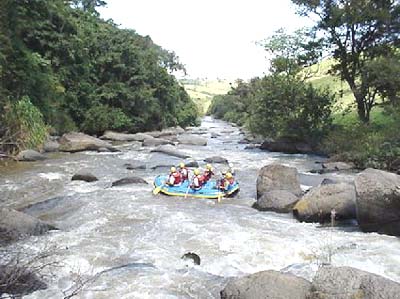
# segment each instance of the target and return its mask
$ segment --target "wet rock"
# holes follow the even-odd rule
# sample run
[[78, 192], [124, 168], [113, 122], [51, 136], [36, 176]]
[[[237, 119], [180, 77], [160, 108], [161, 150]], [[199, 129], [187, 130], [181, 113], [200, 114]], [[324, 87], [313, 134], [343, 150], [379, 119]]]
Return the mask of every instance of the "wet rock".
[[299, 221], [310, 222], [318, 222], [322, 223], [331, 221], [331, 213], [333, 209], [337, 220], [356, 219], [356, 210], [355, 203], [356, 197], [355, 188], [353, 185], [345, 183], [338, 183], [336, 184], [327, 184], [314, 187], [299, 200], [293, 208], [293, 214]]
[[164, 129], [161, 131], [146, 132], [146, 134], [147, 134], [156, 138], [170, 136], [182, 134], [186, 131], [185, 130], [179, 126], [175, 127], [173, 127]]
[[234, 279], [229, 282], [220, 294], [222, 299], [307, 299], [311, 289], [311, 283], [304, 279], [288, 273], [283, 273], [276, 271], [269, 270]]
[[21, 151], [17, 156], [16, 159], [19, 161], [24, 161], [28, 162], [39, 161], [47, 159], [47, 157], [43, 155], [36, 151], [28, 149], [28, 150]]
[[333, 180], [328, 178], [324, 178], [320, 184], [321, 185], [327, 185], [334, 184], [339, 183]]
[[104, 147], [102, 147], [97, 150], [99, 153], [110, 152], [110, 150]]
[[357, 220], [361, 229], [366, 232], [375, 232], [398, 236], [400, 236], [400, 176], [392, 173], [374, 169], [366, 169], [357, 176], [355, 180], [356, 192]]
[[326, 162], [321, 164], [324, 172], [330, 172], [346, 170], [350, 170], [355, 168], [355, 167], [354, 163], [336, 162]]
[[189, 252], [187, 253], [185, 253], [181, 258], [185, 260], [192, 260], [195, 265], [200, 265], [201, 261], [200, 257], [195, 253]]
[[290, 192], [297, 196], [301, 196], [302, 192], [299, 181], [297, 168], [289, 167], [283, 165], [277, 164], [271, 164], [263, 167], [259, 172], [257, 180], [257, 199], [259, 198], [266, 192], [274, 190], [285, 190]]
[[144, 140], [143, 145], [144, 146], [157, 146], [169, 144], [173, 144], [174, 143], [170, 141], [165, 139], [157, 138], [150, 138], [152, 139], [148, 139]]
[[59, 150], [60, 144], [56, 141], [55, 141], [50, 140], [46, 141], [43, 147], [44, 152], [57, 152]]
[[119, 151], [114, 148], [111, 144], [98, 138], [93, 137], [82, 133], [73, 132], [71, 133], [67, 133], [62, 136], [59, 141], [60, 145], [59, 150], [66, 152], [74, 152], [85, 151], [89, 150], [96, 151], [101, 148], [105, 148], [109, 151]]
[[45, 233], [50, 230], [55, 230], [56, 228], [51, 225], [41, 221], [29, 215], [11, 209], [5, 208], [0, 208], [0, 245], [5, 245], [32, 235], [40, 235]]
[[260, 145], [258, 144], [252, 144], [248, 145], [243, 149], [248, 150], [259, 149], [260, 147]]
[[124, 164], [124, 167], [127, 167], [125, 168], [129, 170], [142, 169], [146, 169], [146, 164], [142, 162], [138, 161], [131, 161], [133, 162]]
[[228, 160], [225, 158], [218, 156], [212, 156], [214, 157], [209, 157], [204, 160], [205, 162], [209, 163], [213, 163], [228, 164]]
[[216, 138], [220, 137], [220, 135], [216, 133], [213, 132], [213, 134], [212, 132], [210, 137], [212, 138]]
[[177, 137], [178, 141], [181, 144], [193, 145], [202, 146], [206, 146], [207, 144], [207, 139], [200, 137], [192, 135], [182, 135]]
[[282, 139], [275, 141], [268, 140], [261, 143], [260, 149], [265, 150], [267, 150], [273, 152], [281, 152], [291, 154], [298, 154], [296, 153], [304, 154], [311, 153], [313, 152], [312, 147], [308, 144], [304, 142], [293, 141], [293, 140], [282, 138]]
[[145, 180], [139, 177], [136, 177], [132, 176], [134, 177], [129, 177], [123, 178], [112, 183], [112, 186], [118, 186], [132, 184], [148, 184]]
[[104, 134], [99, 138], [102, 139], [116, 141], [137, 141], [137, 138], [135, 134], [130, 134], [120, 133], [112, 131], [105, 131]]
[[86, 171], [82, 170], [72, 176], [72, 181], [77, 180], [88, 182], [91, 182], [98, 181], [98, 178], [91, 173]]
[[171, 145], [162, 145], [150, 151], [153, 152], [159, 152], [167, 155], [176, 157], [184, 159], [189, 158], [191, 157], [188, 154], [181, 152]]
[[286, 190], [273, 190], [266, 192], [259, 198], [257, 200], [253, 207], [261, 211], [272, 211], [280, 213], [287, 213], [291, 212], [293, 207], [299, 199], [296, 195]]
[[199, 163], [196, 161], [186, 161], [184, 162], [186, 167], [190, 167], [197, 168], [199, 167]]
[[18, 266], [0, 265], [0, 297], [2, 297], [2, 294], [8, 294], [16, 296], [23, 296], [31, 293], [38, 290], [42, 290], [47, 288], [46, 283], [41, 280], [38, 275], [32, 272], [28, 269], [24, 267]]
[[399, 298], [400, 290], [400, 284], [375, 274], [370, 273], [350, 267], [337, 267], [325, 266], [319, 269], [312, 283], [312, 291], [310, 299], [341, 299], [358, 298], [379, 299], [383, 298], [388, 299], [395, 299]]

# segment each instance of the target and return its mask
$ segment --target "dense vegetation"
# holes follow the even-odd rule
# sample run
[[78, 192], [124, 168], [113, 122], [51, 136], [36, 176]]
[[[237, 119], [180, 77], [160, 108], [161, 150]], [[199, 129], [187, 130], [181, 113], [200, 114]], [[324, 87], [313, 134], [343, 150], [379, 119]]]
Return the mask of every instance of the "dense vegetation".
[[[300, 30], [291, 35], [281, 30], [260, 44], [272, 55], [270, 74], [262, 78], [255, 78], [247, 83], [242, 82], [225, 95], [215, 97], [209, 112], [220, 118], [247, 126], [253, 132], [271, 138], [288, 137], [309, 142], [338, 159], [353, 161], [359, 168], [374, 167], [400, 171], [400, 81], [400, 58], [399, 54], [400, 4], [396, 1], [336, 1], [292, 0], [298, 6], [301, 14], [313, 17], [317, 21], [315, 27], [308, 30]], [[329, 67], [323, 77], [329, 75], [332, 80], [322, 83], [320, 79], [314, 79], [321, 61]], [[337, 91], [334, 98], [327, 86]], [[325, 59], [327, 53], [331, 59]], [[344, 94], [347, 101], [342, 101]]]
[[[99, 18], [96, 7], [105, 4], [104, 1], [82, 0], [67, 1], [61, 0], [48, 1], [44, 0], [25, 1], [21, 0], [5, 0], [0, 2], [0, 135], [3, 145], [11, 145], [8, 149], [21, 148], [40, 144], [43, 140], [42, 130], [38, 131], [29, 126], [22, 127], [14, 123], [34, 122], [39, 127], [41, 117], [53, 132], [60, 134], [72, 130], [80, 130], [92, 134], [100, 134], [107, 129], [134, 131], [159, 129], [168, 126], [180, 125], [185, 126], [195, 124], [198, 110], [183, 88], [171, 74], [174, 70], [184, 70], [182, 66], [173, 52], [166, 51], [156, 44], [147, 36], [141, 36], [133, 30], [120, 29], [111, 21], [105, 21]], [[18, 107], [23, 107], [25, 114], [21, 114]], [[29, 140], [34, 135], [34, 141]]]

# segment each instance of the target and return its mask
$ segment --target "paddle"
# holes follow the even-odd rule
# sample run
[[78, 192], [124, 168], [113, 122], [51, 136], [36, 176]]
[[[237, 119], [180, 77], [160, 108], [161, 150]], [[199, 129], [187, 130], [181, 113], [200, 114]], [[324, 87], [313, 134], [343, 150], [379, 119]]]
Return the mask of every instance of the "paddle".
[[189, 177], [188, 180], [188, 187], [185, 194], [185, 200], [187, 197], [188, 193], [190, 189], [191, 183], [193, 183], [194, 177], [193, 175], [192, 180], [189, 180]]
[[156, 195], [160, 192], [165, 185], [166, 185], [167, 181], [165, 182], [160, 186], [153, 189], [153, 194]]

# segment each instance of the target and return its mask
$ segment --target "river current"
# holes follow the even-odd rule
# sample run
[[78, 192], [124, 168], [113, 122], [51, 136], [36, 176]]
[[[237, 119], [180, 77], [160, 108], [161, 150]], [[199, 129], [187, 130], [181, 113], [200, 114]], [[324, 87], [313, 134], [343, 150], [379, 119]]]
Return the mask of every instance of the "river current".
[[[47, 161], [21, 164], [0, 169], [0, 204], [18, 209], [57, 226], [60, 230], [27, 239], [11, 246], [32, 254], [46, 248], [56, 248], [56, 254], [49, 259], [57, 261], [57, 266], [47, 270], [48, 289], [36, 292], [23, 298], [63, 298], [77, 288], [77, 277], [85, 281], [84, 287], [75, 298], [217, 298], [230, 277], [245, 275], [268, 269], [288, 271], [311, 280], [320, 263], [330, 262], [336, 266], [350, 266], [381, 275], [400, 283], [400, 238], [360, 232], [356, 225], [341, 227], [322, 227], [318, 224], [299, 223], [291, 215], [257, 211], [251, 207], [255, 201], [257, 172], [262, 166], [272, 163], [280, 163], [298, 168], [303, 189], [319, 184], [324, 177], [347, 181], [353, 180], [354, 174], [315, 175], [308, 171], [318, 168], [323, 158], [310, 155], [288, 155], [245, 148], [246, 144], [240, 144], [243, 135], [237, 127], [206, 117], [199, 128], [193, 131], [208, 139], [208, 146], [179, 145], [178, 149], [189, 154], [203, 166], [205, 158], [216, 155], [226, 157], [235, 171], [242, 190], [232, 199], [223, 199], [221, 203], [206, 199], [176, 198], [152, 194], [152, 181], [156, 175], [169, 171], [166, 167], [151, 168], [160, 165], [176, 165], [180, 160], [163, 154], [150, 152], [151, 148], [141, 147], [133, 143], [120, 144], [118, 153], [87, 152], [71, 154], [52, 154]], [[112, 182], [131, 175], [143, 177], [150, 185], [131, 185], [111, 187]], [[98, 176], [99, 181], [91, 183], [71, 180], [71, 176], [82, 168]], [[127, 170], [124, 164], [134, 161], [146, 162], [147, 170]], [[200, 255], [201, 265], [196, 265], [181, 258], [187, 251]], [[218, 164], [214, 164], [218, 173], [223, 168]]]

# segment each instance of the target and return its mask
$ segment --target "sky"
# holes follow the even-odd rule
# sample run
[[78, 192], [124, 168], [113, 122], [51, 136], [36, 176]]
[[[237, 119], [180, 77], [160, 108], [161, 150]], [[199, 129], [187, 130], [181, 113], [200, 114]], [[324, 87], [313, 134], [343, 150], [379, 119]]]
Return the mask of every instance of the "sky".
[[295, 8], [290, 0], [166, 0], [107, 0], [107, 6], [99, 9], [101, 16], [105, 19], [112, 19], [123, 28], [130, 28], [142, 35], [149, 35], [155, 43], [168, 50], [174, 51], [186, 67], [189, 78], [230, 79], [247, 79], [267, 73], [269, 64], [266, 53], [260, 45], [255, 43], [266, 38], [279, 28], [286, 28], [289, 32], [310, 24], [308, 20], [295, 14]]

